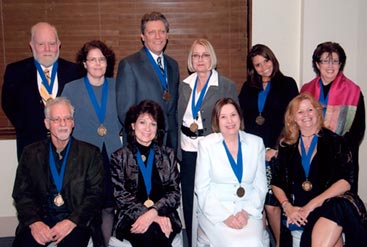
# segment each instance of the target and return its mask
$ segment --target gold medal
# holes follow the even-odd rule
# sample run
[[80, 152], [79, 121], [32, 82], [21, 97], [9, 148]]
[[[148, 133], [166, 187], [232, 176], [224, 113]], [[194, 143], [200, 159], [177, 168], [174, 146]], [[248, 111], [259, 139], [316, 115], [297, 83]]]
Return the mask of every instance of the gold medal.
[[59, 193], [55, 196], [54, 200], [54, 204], [58, 207], [62, 206], [64, 203], [64, 201], [61, 194]]
[[146, 160], [146, 156], [145, 155], [141, 155], [141, 158], [144, 163]]
[[237, 190], [236, 192], [237, 196], [241, 198], [242, 197], [245, 195], [245, 189], [244, 188], [240, 186]]
[[169, 101], [171, 97], [168, 91], [169, 90], [165, 90], [163, 94], [163, 98], [165, 101]]
[[154, 202], [148, 198], [144, 203], [144, 206], [148, 208], [152, 207], [154, 204]]
[[190, 131], [194, 133], [197, 132], [198, 128], [198, 124], [194, 122], [192, 124], [191, 122], [190, 128], [189, 126]]
[[102, 124], [98, 127], [97, 131], [98, 135], [102, 137], [106, 135], [107, 134], [107, 130]]
[[307, 180], [302, 183], [302, 187], [304, 191], [308, 191], [307, 192], [312, 190], [312, 183], [309, 181]]
[[261, 113], [258, 117], [257, 115], [255, 122], [259, 125], [263, 125], [265, 121], [265, 119], [262, 115], [261, 117]]

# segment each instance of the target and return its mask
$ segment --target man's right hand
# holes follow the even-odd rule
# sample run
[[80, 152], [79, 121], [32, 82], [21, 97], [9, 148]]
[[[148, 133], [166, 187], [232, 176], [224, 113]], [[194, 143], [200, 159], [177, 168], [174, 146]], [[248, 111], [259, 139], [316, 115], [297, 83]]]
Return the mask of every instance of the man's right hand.
[[42, 245], [44, 245], [47, 243], [52, 241], [52, 235], [50, 229], [46, 224], [41, 221], [38, 221], [33, 223], [29, 226], [31, 230], [31, 233], [36, 242]]

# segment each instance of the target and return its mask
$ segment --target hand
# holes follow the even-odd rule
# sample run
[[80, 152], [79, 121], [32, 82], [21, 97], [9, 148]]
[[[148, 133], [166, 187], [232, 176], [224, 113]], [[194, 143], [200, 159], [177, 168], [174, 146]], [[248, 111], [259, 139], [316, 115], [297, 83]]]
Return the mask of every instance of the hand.
[[172, 231], [173, 231], [171, 222], [169, 218], [167, 217], [157, 216], [154, 222], [156, 222], [160, 227], [162, 231], [165, 235], [168, 239], [170, 235]]
[[235, 216], [238, 221], [242, 226], [241, 228], [245, 227], [247, 225], [249, 217], [248, 213], [244, 210], [242, 210], [235, 215]]
[[33, 237], [38, 244], [44, 245], [49, 242], [53, 241], [52, 235], [50, 229], [46, 224], [41, 221], [38, 221], [33, 223], [28, 227], [30, 227], [31, 233]]
[[269, 148], [271, 149], [267, 149], [265, 153], [265, 160], [269, 162], [273, 157], [277, 157], [278, 151], [278, 150], [273, 149]]
[[286, 209], [287, 221], [287, 226], [290, 224], [295, 224], [298, 226], [304, 226], [307, 222], [307, 217], [304, 217], [301, 211], [301, 208], [299, 207], [295, 207], [291, 205], [288, 205]]
[[52, 241], [56, 241], [55, 242], [56, 245], [64, 239], [76, 226], [76, 224], [70, 220], [66, 219], [57, 223], [51, 230], [52, 237]]
[[224, 222], [224, 224], [231, 228], [235, 229], [239, 229], [243, 228], [243, 224], [238, 220], [236, 216], [232, 215], [228, 217]]
[[145, 233], [148, 229], [152, 223], [156, 218], [158, 215], [158, 213], [156, 209], [153, 208], [151, 209], [140, 216], [138, 218], [132, 225], [131, 228], [131, 233]]

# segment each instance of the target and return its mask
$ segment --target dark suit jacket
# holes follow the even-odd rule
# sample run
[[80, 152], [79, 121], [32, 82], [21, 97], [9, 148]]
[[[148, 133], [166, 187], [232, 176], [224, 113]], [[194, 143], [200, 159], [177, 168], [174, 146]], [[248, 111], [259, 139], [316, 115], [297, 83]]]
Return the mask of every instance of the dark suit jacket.
[[164, 101], [162, 97], [164, 91], [158, 76], [148, 58], [143, 47], [140, 51], [121, 60], [119, 64], [116, 80], [116, 88], [117, 106], [120, 122], [124, 124], [126, 113], [131, 106], [138, 103], [143, 100], [148, 99], [155, 101], [162, 107], [166, 118], [166, 130], [167, 132], [165, 145], [173, 148], [177, 151], [177, 132], [178, 128], [176, 111], [177, 112], [178, 91], [179, 79], [179, 70], [177, 62], [173, 59], [166, 55], [164, 55], [164, 60], [167, 65], [168, 87], [171, 98], [168, 102]]
[[[37, 77], [37, 70], [35, 66], [33, 57], [32, 57], [7, 65], [4, 77], [2, 92], [2, 107], [5, 113], [12, 124], [15, 127], [17, 139], [17, 146], [18, 160], [25, 146], [34, 142], [45, 139], [47, 136], [47, 130], [44, 124], [44, 105], [38, 90]], [[81, 70], [76, 64], [67, 61], [63, 59], [59, 58], [58, 63], [58, 69], [57, 73], [58, 79], [58, 91], [57, 96], [61, 95], [64, 85], [68, 82], [76, 79], [82, 77]]]
[[[101, 207], [104, 175], [102, 155], [97, 147], [75, 139], [72, 139], [69, 155], [67, 161], [61, 194], [68, 208], [71, 212], [68, 218], [79, 226], [89, 226], [92, 220], [97, 214]], [[49, 166], [49, 144], [50, 140], [48, 139], [30, 145], [25, 148], [18, 166], [12, 195], [14, 199], [15, 206], [17, 210], [19, 223], [18, 232], [36, 221], [42, 221], [45, 214], [45, 210], [47, 203], [47, 194], [54, 186]]]

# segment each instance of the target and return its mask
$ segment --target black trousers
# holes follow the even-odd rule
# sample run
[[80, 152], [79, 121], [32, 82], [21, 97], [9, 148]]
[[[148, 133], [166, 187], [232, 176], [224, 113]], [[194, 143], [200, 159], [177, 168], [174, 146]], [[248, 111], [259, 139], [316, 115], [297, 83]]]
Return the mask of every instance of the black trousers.
[[[60, 247], [86, 247], [88, 244], [90, 237], [90, 232], [89, 228], [84, 227], [80, 227], [76, 226], [57, 246]], [[37, 247], [44, 246], [37, 243], [33, 237], [30, 229], [29, 227], [17, 233], [14, 240], [12, 247]]]
[[182, 195], [183, 207], [183, 211], [186, 229], [187, 236], [188, 238], [189, 246], [191, 246], [192, 240], [192, 229], [193, 207], [194, 189], [196, 164], [197, 152], [189, 152], [182, 150], [182, 159], [180, 169], [181, 183]]

